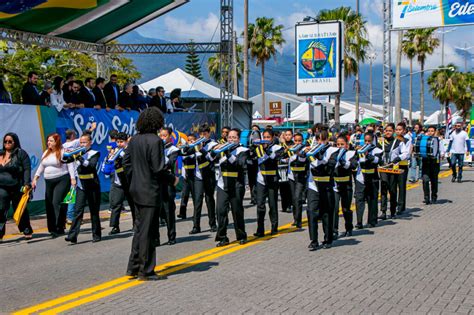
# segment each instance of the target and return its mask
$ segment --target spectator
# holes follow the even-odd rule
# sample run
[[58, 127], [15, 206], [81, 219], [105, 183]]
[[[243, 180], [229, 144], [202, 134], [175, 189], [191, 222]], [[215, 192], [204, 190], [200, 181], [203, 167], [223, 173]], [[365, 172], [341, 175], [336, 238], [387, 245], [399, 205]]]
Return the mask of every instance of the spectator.
[[156, 94], [151, 100], [149, 107], [157, 107], [163, 112], [161, 113], [165, 113], [167, 112], [167, 108], [165, 95], [165, 91], [163, 87], [160, 86], [156, 88]]
[[0, 77], [0, 103], [4, 103], [11, 104], [12, 102], [11, 94], [7, 91], [3, 81]]
[[133, 88], [132, 96], [134, 104], [135, 104], [139, 111], [142, 111], [148, 107], [147, 104], [147, 100], [145, 96], [143, 95], [143, 91], [141, 91], [137, 85], [134, 85]]
[[21, 94], [22, 94], [22, 98], [23, 104], [26, 104], [37, 105], [41, 104], [41, 100], [39, 92], [37, 88], [38, 75], [35, 71], [31, 71], [28, 73], [28, 77], [27, 81], [24, 85]]
[[[19, 202], [22, 196], [21, 187], [26, 186], [31, 187], [31, 165], [28, 153], [22, 149], [17, 135], [13, 133], [7, 133], [3, 138], [3, 147], [0, 151], [0, 242], [5, 234], [5, 228], [7, 220], [7, 215], [10, 208], [16, 209]], [[29, 212], [25, 209], [18, 226], [19, 230], [23, 233], [26, 239], [31, 239], [33, 231], [30, 222]]]
[[[63, 149], [66, 150], [75, 148], [79, 146], [79, 142], [77, 138], [77, 133], [72, 129], [67, 129], [65, 132], [66, 137], [66, 141], [63, 145]], [[66, 223], [70, 225], [71, 224], [74, 217], [74, 208], [75, 204], [73, 203], [69, 203], [68, 205], [66, 217]], [[93, 125], [91, 129], [91, 130], [95, 129], [95, 125]]]
[[181, 89], [177, 88], [175, 89], [173, 89], [170, 94], [171, 104], [172, 108], [171, 109], [168, 105], [168, 111], [166, 112], [172, 112], [173, 110], [178, 111], [184, 111], [186, 110], [184, 106], [182, 105], [181, 94]]
[[54, 106], [57, 110], [58, 112], [62, 110], [63, 108], [67, 108], [67, 105], [64, 99], [64, 94], [63, 90], [64, 84], [64, 80], [62, 77], [58, 76], [53, 80], [53, 91], [50, 97], [51, 101], [51, 106]]
[[106, 102], [110, 108], [115, 108], [115, 106], [119, 104], [119, 102], [120, 90], [118, 84], [117, 86], [118, 78], [116, 74], [112, 74], [110, 77], [110, 81], [104, 86], [104, 95], [105, 93]]
[[100, 77], [96, 79], [95, 83], [95, 87], [93, 88], [93, 92], [96, 100], [96, 104], [98, 104], [94, 107], [97, 109], [105, 109], [110, 110], [110, 107], [107, 106], [106, 98], [104, 93], [105, 79], [101, 77]]
[[148, 94], [146, 98], [147, 98], [147, 102], [148, 106], [150, 104], [153, 97], [156, 96], [156, 90], [155, 88], [151, 88], [148, 92]]
[[88, 77], [85, 81], [85, 85], [83, 90], [82, 91], [82, 95], [84, 102], [84, 106], [87, 108], [95, 108], [97, 104], [95, 94], [94, 96], [93, 90], [95, 86], [95, 80], [92, 78]]
[[63, 99], [64, 99], [66, 103], [70, 103], [70, 99], [72, 92], [72, 85], [75, 80], [75, 77], [73, 73], [67, 73], [65, 79], [65, 83], [63, 87], [62, 86], [63, 94]]
[[41, 101], [40, 105], [49, 106], [51, 105], [51, 95], [53, 92], [52, 83], [48, 81], [46, 81], [44, 85], [43, 90], [40, 96]]
[[70, 99], [70, 108], [84, 108], [83, 94], [81, 92], [83, 85], [82, 81], [78, 80], [77, 80], [72, 83], [72, 91]]
[[66, 208], [62, 206], [62, 202], [66, 196], [71, 186], [76, 186], [75, 171], [73, 163], [66, 164], [62, 162], [62, 156], [64, 152], [59, 134], [53, 133], [47, 137], [47, 150], [43, 153], [40, 164], [32, 182], [32, 188], [35, 189], [39, 178], [44, 175], [46, 185], [45, 200], [47, 223], [49, 233], [54, 238], [65, 233], [66, 214], [67, 212]]
[[119, 110], [123, 110], [125, 109], [130, 110], [134, 110], [138, 111], [138, 108], [134, 102], [132, 94], [133, 92], [133, 85], [130, 83], [126, 83], [128, 84], [125, 84], [123, 92], [120, 95], [119, 106]]

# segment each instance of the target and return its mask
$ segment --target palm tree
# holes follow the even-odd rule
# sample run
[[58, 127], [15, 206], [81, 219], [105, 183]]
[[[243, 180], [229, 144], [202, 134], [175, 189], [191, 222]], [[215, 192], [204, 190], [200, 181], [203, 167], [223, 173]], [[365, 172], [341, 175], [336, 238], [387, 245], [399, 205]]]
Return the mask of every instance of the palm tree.
[[435, 99], [438, 99], [440, 103], [444, 106], [446, 113], [450, 103], [455, 103], [457, 108], [465, 112], [469, 112], [468, 100], [472, 96], [468, 88], [468, 82], [467, 77], [465, 74], [458, 72], [457, 67], [450, 63], [446, 68], [439, 69], [432, 72], [427, 81], [429, 86], [430, 91]]
[[405, 56], [409, 59], [410, 66], [409, 83], [409, 102], [408, 100], [409, 106], [409, 124], [412, 125], [412, 115], [413, 93], [413, 59], [414, 59], [416, 55], [414, 46], [413, 42], [413, 38], [411, 38], [412, 33], [408, 32], [409, 33], [405, 33], [405, 35], [402, 41], [402, 51]]
[[244, 30], [243, 57], [244, 67], [243, 72], [243, 76], [244, 74], [243, 80], [244, 98], [247, 99], [249, 98], [249, 79], [248, 54], [249, 47], [248, 24], [248, 12], [249, 14], [248, 5], [248, 0], [244, 0]]
[[[323, 10], [318, 14], [317, 19], [321, 21], [340, 20], [344, 22], [345, 29], [344, 36], [344, 54], [343, 58], [344, 66], [344, 75], [346, 79], [358, 73], [359, 71], [358, 61], [365, 62], [367, 56], [367, 52], [370, 47], [370, 43], [367, 37], [367, 33], [366, 22], [361, 15], [356, 13], [349, 7], [341, 7], [331, 10]], [[335, 121], [336, 125], [339, 125], [340, 119], [340, 95], [336, 95], [335, 102]], [[356, 97], [359, 97], [360, 90], [357, 87], [356, 92]], [[356, 108], [356, 116], [358, 113], [358, 108]]]
[[[209, 57], [207, 65], [208, 72], [213, 81], [220, 85], [221, 82], [221, 76], [220, 71], [221, 57], [219, 53], [217, 53]], [[237, 65], [238, 63], [237, 72], [237, 80], [240, 80], [242, 76], [243, 70], [243, 61], [241, 60], [242, 46], [238, 44], [237, 45]], [[229, 66], [231, 65], [227, 65], [227, 67]], [[226, 83], [226, 87], [227, 89], [227, 85]], [[236, 92], [235, 90], [234, 93]]]
[[256, 19], [255, 24], [249, 23], [248, 32], [250, 47], [250, 57], [256, 60], [256, 66], [261, 66], [261, 82], [262, 104], [262, 114], [265, 118], [266, 107], [265, 100], [265, 64], [271, 57], [276, 58], [277, 51], [277, 47], [281, 47], [285, 41], [282, 34], [283, 25], [274, 25], [274, 19], [272, 18], [261, 17]]
[[424, 119], [424, 86], [425, 82], [424, 77], [424, 68], [426, 59], [428, 55], [432, 54], [435, 48], [439, 46], [440, 42], [434, 35], [435, 28], [425, 28], [423, 29], [419, 29], [409, 30], [407, 35], [409, 38], [413, 38], [413, 42], [415, 54], [420, 65], [420, 85], [420, 105], [421, 119], [425, 120]]

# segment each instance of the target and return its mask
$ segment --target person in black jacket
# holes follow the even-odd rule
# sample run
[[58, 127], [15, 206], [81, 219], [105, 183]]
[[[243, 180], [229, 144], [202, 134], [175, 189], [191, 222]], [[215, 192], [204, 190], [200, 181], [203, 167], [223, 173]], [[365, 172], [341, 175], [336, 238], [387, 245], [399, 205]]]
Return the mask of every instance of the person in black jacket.
[[127, 276], [137, 277], [141, 280], [157, 280], [159, 276], [155, 275], [156, 256], [155, 241], [159, 224], [159, 213], [162, 206], [161, 187], [163, 174], [165, 167], [164, 145], [157, 133], [163, 126], [164, 122], [163, 114], [156, 108], [148, 108], [140, 114], [136, 126], [138, 133], [130, 141], [124, 157], [124, 166], [130, 186], [130, 192], [133, 197], [136, 207], [135, 230], [127, 271]]
[[22, 96], [22, 100], [23, 104], [37, 105], [41, 105], [41, 101], [40, 94], [37, 87], [38, 78], [38, 74], [34, 71], [30, 71], [28, 74], [28, 79], [26, 83], [24, 85], [21, 94]]
[[84, 82], [85, 84], [81, 91], [84, 103], [85, 108], [95, 108], [97, 104], [98, 104], [94, 93], [93, 90], [95, 86], [95, 82], [94, 79], [90, 78], [86, 78]]
[[134, 101], [133, 94], [133, 85], [130, 83], [126, 83], [128, 84], [125, 84], [123, 92], [120, 94], [119, 103], [119, 110], [123, 110], [125, 109], [130, 110], [134, 110], [138, 111], [138, 107], [136, 105]]
[[[101, 239], [101, 226], [99, 214], [100, 208], [100, 184], [97, 172], [97, 165], [99, 161], [100, 152], [91, 149], [92, 141], [91, 133], [83, 133], [80, 139], [80, 146], [86, 148], [86, 153], [78, 157], [73, 163], [76, 163], [77, 172], [79, 179], [77, 182], [76, 192], [75, 215], [70, 229], [68, 235], [65, 240], [74, 244], [77, 243], [77, 238], [80, 231], [80, 227], [83, 217], [84, 211], [86, 204], [89, 206], [92, 224], [93, 242], [99, 242]], [[71, 160], [67, 160], [66, 162], [71, 162]]]
[[97, 104], [95, 108], [98, 109], [105, 109], [110, 110], [110, 107], [108, 107], [104, 91], [105, 79], [101, 77], [98, 77], [95, 82], [95, 86], [93, 89], [93, 91], [96, 101]]
[[62, 89], [63, 91], [63, 98], [66, 103], [70, 103], [71, 101], [72, 87], [74, 80], [75, 82], [75, 77], [73, 73], [67, 73], [65, 79], [64, 85]]
[[163, 113], [167, 113], [167, 108], [165, 95], [165, 91], [163, 87], [160, 86], [156, 88], [156, 95], [151, 98], [150, 102], [149, 107], [156, 107], [160, 109]]
[[[27, 152], [22, 149], [20, 143], [18, 136], [14, 133], [7, 133], [3, 138], [3, 147], [0, 151], [0, 242], [5, 234], [8, 210], [10, 209], [10, 204], [15, 210], [22, 196], [21, 190], [22, 186], [27, 186], [31, 187], [31, 168], [30, 159]], [[24, 234], [26, 239], [31, 239], [33, 231], [30, 222], [29, 214], [27, 209], [25, 209], [18, 226], [19, 230]]]
[[302, 228], [302, 212], [304, 200], [304, 194], [305, 188], [307, 181], [307, 173], [308, 169], [305, 157], [301, 157], [298, 153], [305, 148], [304, 147], [303, 140], [303, 135], [299, 133], [294, 135], [294, 146], [303, 146], [302, 148], [295, 152], [291, 152], [291, 148], [288, 152], [290, 155], [288, 163], [289, 163], [289, 168], [288, 175], [291, 191], [293, 210], [293, 216], [294, 220], [293, 225], [297, 227], [298, 229]]
[[110, 76], [110, 80], [104, 87], [104, 92], [106, 100], [107, 106], [113, 109], [119, 104], [120, 93], [120, 89], [118, 85], [117, 86], [118, 79], [117, 75], [113, 74]]

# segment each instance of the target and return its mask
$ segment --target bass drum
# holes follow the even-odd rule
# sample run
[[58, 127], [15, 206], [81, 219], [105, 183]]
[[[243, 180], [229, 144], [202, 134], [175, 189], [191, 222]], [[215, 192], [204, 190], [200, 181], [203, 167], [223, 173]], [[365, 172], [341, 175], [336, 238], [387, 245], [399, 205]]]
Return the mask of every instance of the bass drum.
[[416, 137], [414, 146], [413, 150], [416, 156], [423, 158], [437, 158], [438, 156], [439, 144], [439, 138], [430, 136], [422, 135], [420, 135]]
[[278, 167], [279, 181], [282, 182], [288, 182], [288, 165], [279, 165]]

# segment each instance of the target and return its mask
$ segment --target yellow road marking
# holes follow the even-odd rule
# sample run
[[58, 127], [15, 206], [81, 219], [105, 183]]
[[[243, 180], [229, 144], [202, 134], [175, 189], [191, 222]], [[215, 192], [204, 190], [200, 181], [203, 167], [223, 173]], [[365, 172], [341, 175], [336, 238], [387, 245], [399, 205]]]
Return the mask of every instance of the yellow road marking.
[[[130, 277], [124, 276], [87, 289], [86, 289], [61, 297], [17, 311], [12, 314], [30, 314], [42, 311], [45, 311], [40, 314], [56, 314], [106, 297], [143, 283], [137, 280], [130, 280]], [[249, 242], [244, 245], [237, 245], [237, 242], [233, 242], [229, 246], [210, 249], [170, 262], [158, 266], [154, 269], [162, 275], [168, 275], [180, 270], [186, 269], [199, 264], [243, 249], [260, 243], [264, 241], [297, 230], [292, 227], [290, 223], [279, 227], [279, 233], [272, 236], [268, 235], [262, 238], [249, 238]], [[451, 171], [446, 171], [439, 174], [439, 178], [443, 178], [450, 175]], [[413, 189], [420, 186], [420, 183], [407, 185], [407, 190]], [[307, 219], [303, 219], [303, 224], [306, 224]]]

